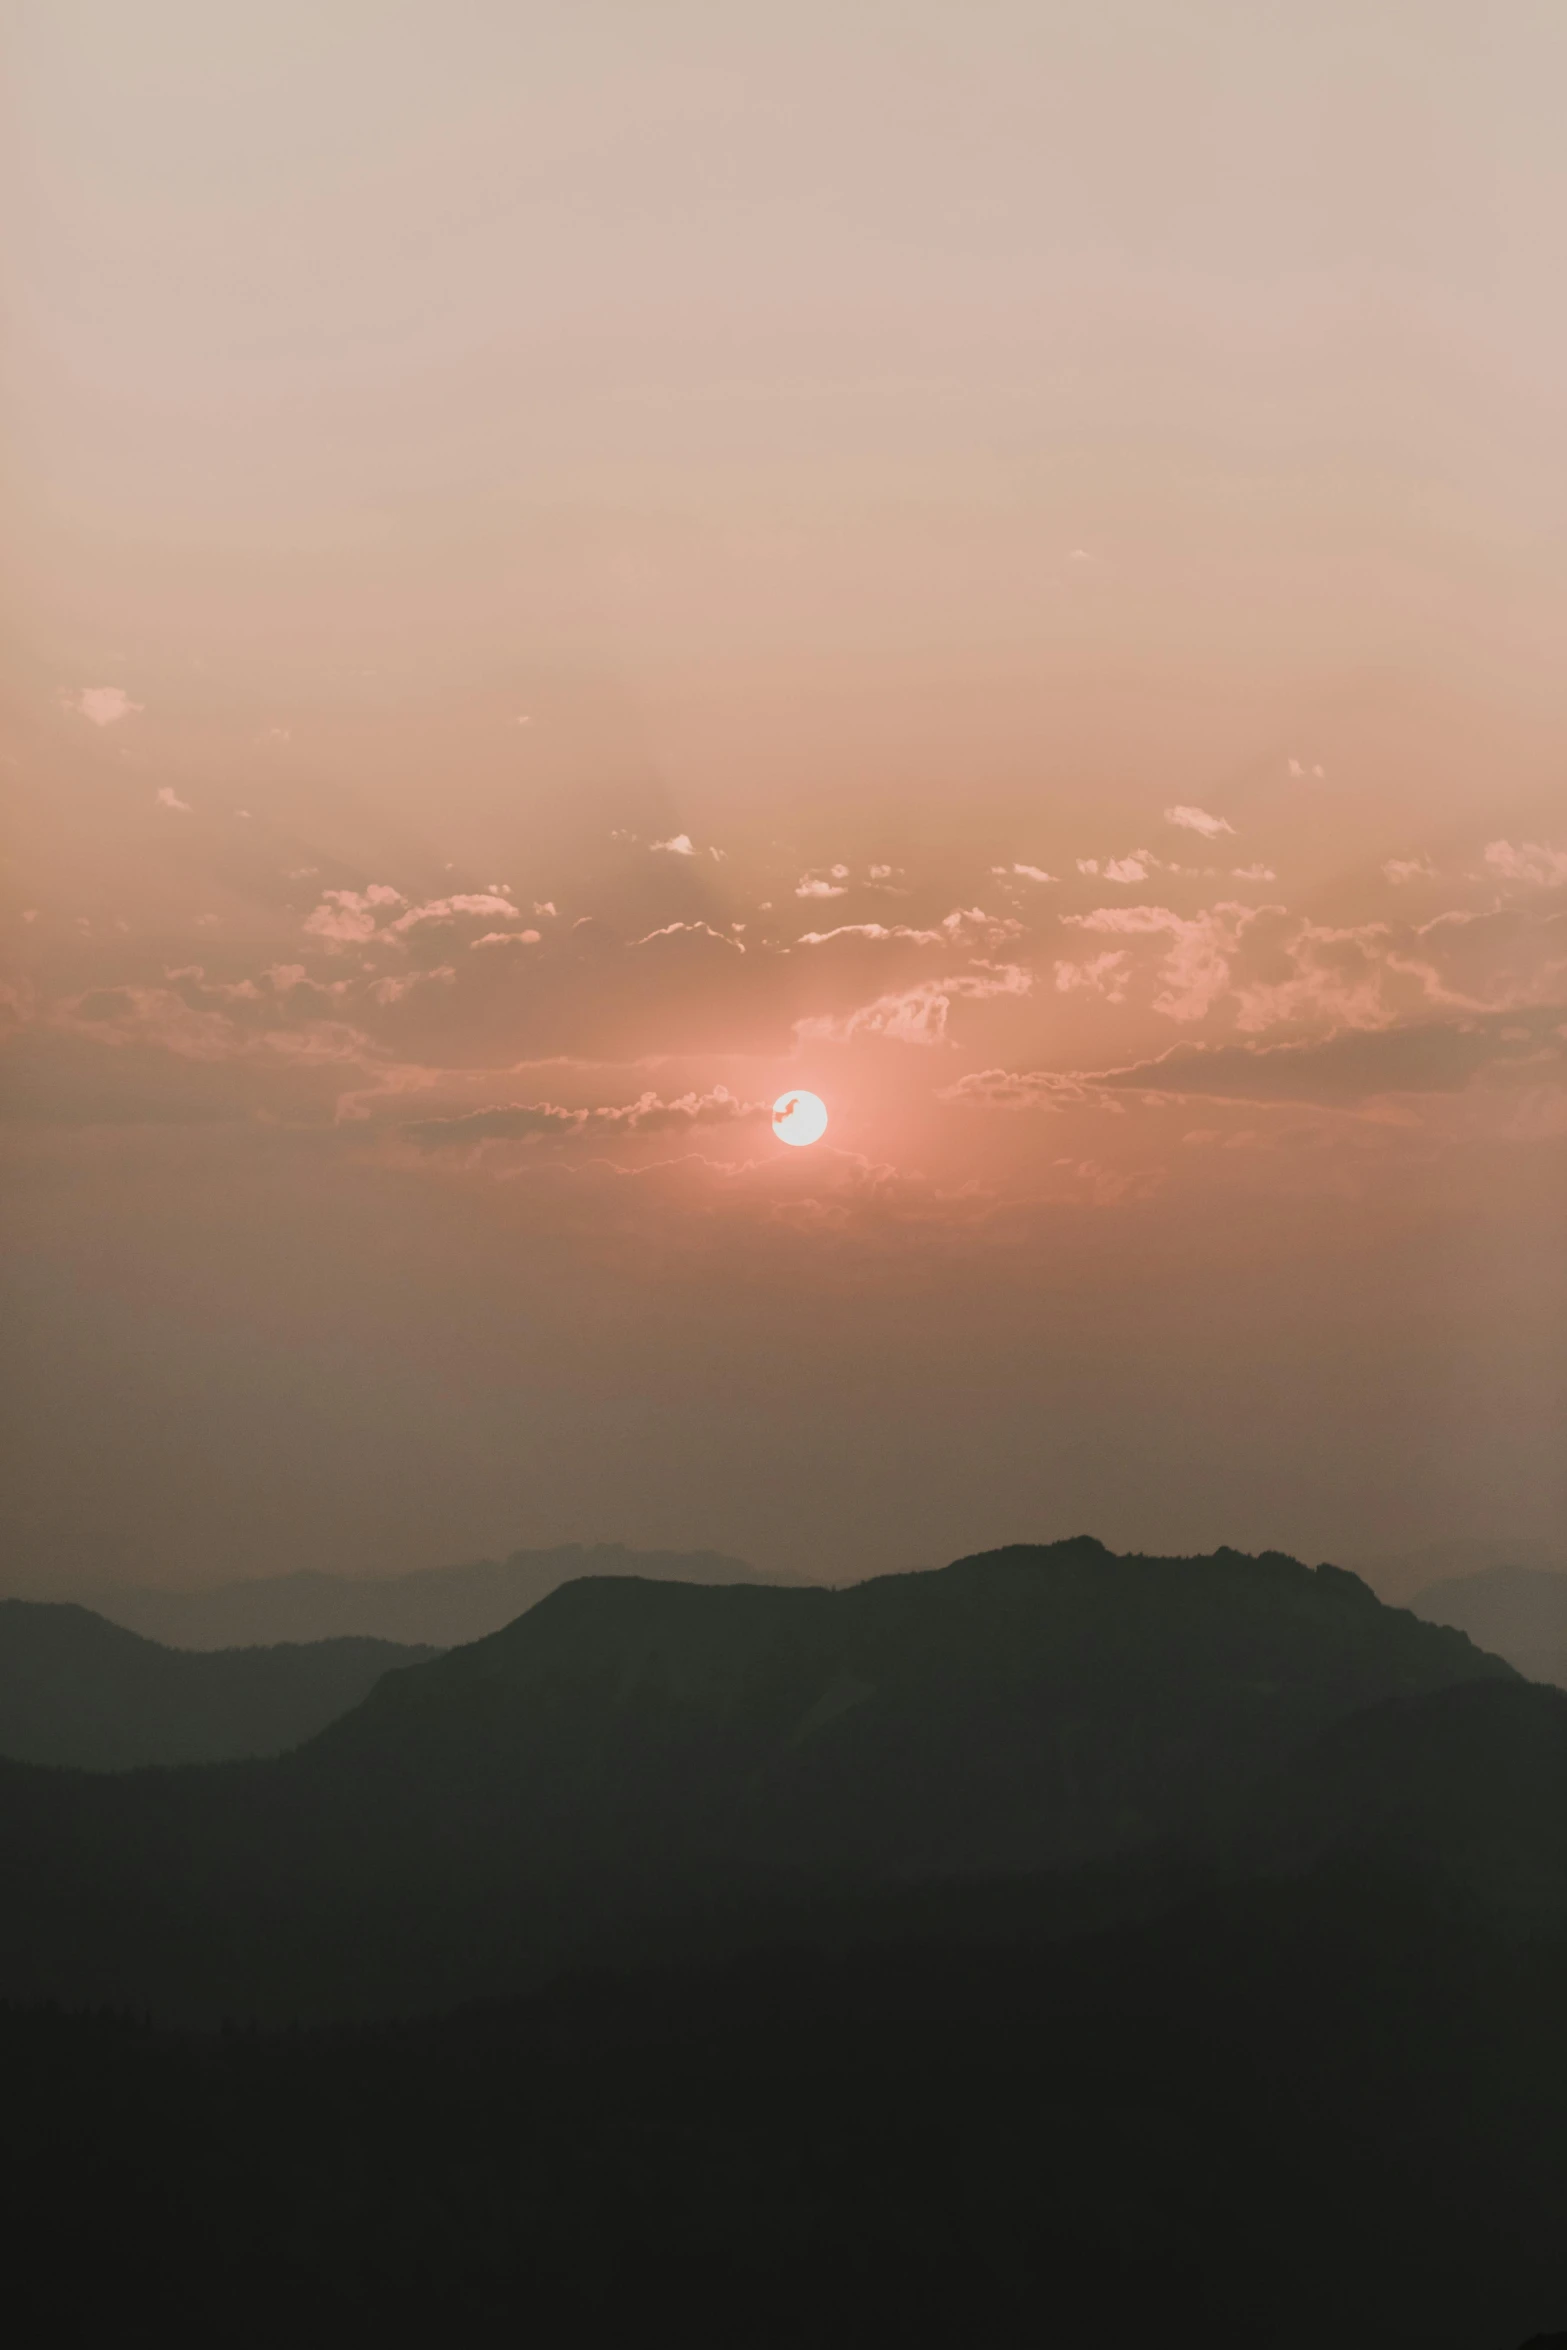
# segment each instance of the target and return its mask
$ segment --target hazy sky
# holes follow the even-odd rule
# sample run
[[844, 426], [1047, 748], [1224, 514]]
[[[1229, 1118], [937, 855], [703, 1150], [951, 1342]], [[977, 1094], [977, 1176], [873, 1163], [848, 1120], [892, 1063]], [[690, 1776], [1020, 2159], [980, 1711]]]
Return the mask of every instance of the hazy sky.
[[[708, 1546], [834, 1575], [1088, 1529], [1118, 1546], [1271, 1545], [1345, 1558], [1467, 1533], [1567, 1540], [1567, 156], [1567, 17], [1555, 0], [1080, 0], [623, 0], [10, 0], [7, 54], [6, 758], [8, 1575], [15, 1588], [417, 1565], [562, 1538]], [[764, 1107], [799, 1083], [829, 1104], [823, 1143], [781, 1150]]]

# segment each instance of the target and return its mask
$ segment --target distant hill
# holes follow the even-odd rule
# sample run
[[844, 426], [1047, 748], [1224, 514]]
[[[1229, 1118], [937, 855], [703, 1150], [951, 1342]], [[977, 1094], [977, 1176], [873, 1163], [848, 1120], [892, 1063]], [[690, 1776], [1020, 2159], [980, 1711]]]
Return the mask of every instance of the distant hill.
[[362, 1638], [191, 1655], [160, 1646], [77, 1606], [0, 1600], [0, 1755], [30, 1762], [117, 1772], [140, 1765], [212, 1762], [236, 1757], [276, 1755], [300, 1744], [362, 1701], [384, 1670], [423, 1662], [436, 1651]]
[[1474, 1576], [1499, 1566], [1518, 1566], [1553, 1572], [1567, 1572], [1567, 1546], [1534, 1538], [1456, 1537], [1397, 1553], [1388, 1553], [1349, 1562], [1389, 1605], [1414, 1606], [1415, 1596], [1434, 1584]]
[[1518, 1685], [1510, 1668], [1456, 1632], [1386, 1608], [1350, 1573], [1224, 1550], [1206, 1559], [1119, 1558], [1090, 1539], [986, 1554], [938, 1571], [831, 1589], [699, 1588], [642, 1579], [572, 1581], [497, 1635], [379, 1681], [365, 1703], [280, 1761], [96, 1781], [0, 1768], [0, 1863], [13, 1896], [0, 1917], [0, 1993], [117, 2000], [191, 2013], [381, 2011], [501, 1990], [577, 1951], [626, 1948], [676, 1922], [951, 1880], [1116, 1864], [1155, 1849], [1201, 1846], [1236, 1823], [1258, 1784], [1351, 1713], [1475, 1680]]
[[503, 1627], [568, 1580], [589, 1576], [651, 1577], [659, 1580], [703, 1584], [792, 1582], [791, 1577], [767, 1575], [738, 1560], [713, 1552], [635, 1551], [618, 1545], [570, 1546], [518, 1551], [501, 1561], [483, 1560], [389, 1577], [349, 1577], [308, 1572], [222, 1584], [199, 1590], [108, 1589], [80, 1594], [83, 1603], [111, 1621], [175, 1647], [205, 1649], [361, 1637], [447, 1648], [476, 1640]]
[[1567, 1574], [1521, 1565], [1498, 1565], [1482, 1571], [1431, 1584], [1417, 1593], [1409, 1605], [1425, 1621], [1462, 1628], [1477, 1644], [1503, 1657], [1528, 1678], [1567, 1688]]

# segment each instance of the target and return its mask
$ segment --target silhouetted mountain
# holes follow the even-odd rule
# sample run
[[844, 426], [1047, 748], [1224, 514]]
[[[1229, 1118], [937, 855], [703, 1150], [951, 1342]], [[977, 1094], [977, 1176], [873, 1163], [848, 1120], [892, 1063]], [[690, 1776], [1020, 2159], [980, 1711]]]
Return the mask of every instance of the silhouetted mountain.
[[76, 1606], [0, 1600], [0, 1754], [24, 1761], [102, 1770], [279, 1754], [304, 1742], [362, 1700], [384, 1670], [425, 1660], [437, 1652], [361, 1638], [193, 1655], [160, 1646]]
[[1368, 1709], [1336, 1724], [1260, 1790], [1238, 1848], [1249, 1868], [1272, 1874], [1327, 1873], [1366, 1882], [1416, 1885], [1427, 1904], [1529, 1926], [1547, 1923], [1567, 1929], [1567, 1692], [1527, 1682], [1471, 1681]]
[[1197, 2343], [1210, 2350], [1510, 2350], [1567, 2314], [1559, 2215], [1567, 2188], [1567, 1695], [1527, 1683], [1457, 1632], [1381, 1606], [1353, 1576], [1280, 1558], [1121, 1559], [1089, 1541], [1001, 1552], [840, 1592], [577, 1581], [492, 1638], [382, 1679], [360, 1707], [281, 1760], [101, 1776], [0, 1765], [0, 1987], [177, 2015], [371, 2013], [533, 1982], [528, 1996], [410, 2025], [167, 2036], [122, 2014], [0, 2010], [0, 2200], [9, 2224], [6, 2311], [31, 2339], [155, 2309], [165, 2330], [249, 2342], [381, 2330], [595, 2339], [675, 2330], [692, 2342], [863, 2350], [881, 2342]]
[[1352, 1574], [1227, 1551], [1199, 1560], [1120, 1558], [1087, 1540], [991, 1553], [939, 1571], [829, 1589], [704, 1588], [629, 1579], [571, 1582], [499, 1635], [381, 1680], [366, 1702], [298, 1753], [272, 1763], [101, 1780], [0, 1770], [0, 1853], [17, 1896], [0, 1923], [0, 1987], [28, 1995], [123, 1999], [200, 2014], [388, 2009], [506, 1988], [578, 1949], [626, 1947], [626, 1935], [946, 1878], [1079, 1868], [1233, 1834], [1255, 1784], [1351, 1712], [1468, 1680], [1516, 1680], [1460, 1634], [1384, 1608]]
[[1480, 1645], [1503, 1657], [1529, 1678], [1567, 1688], [1567, 1574], [1521, 1565], [1503, 1565], [1429, 1585], [1409, 1602], [1413, 1612], [1428, 1621], [1460, 1628]]
[[483, 1560], [389, 1577], [347, 1577], [306, 1572], [181, 1591], [126, 1587], [82, 1594], [85, 1603], [111, 1621], [178, 1648], [207, 1649], [356, 1636], [446, 1648], [479, 1639], [507, 1624], [568, 1580], [588, 1576], [641, 1577], [700, 1584], [788, 1584], [796, 1578], [765, 1573], [715, 1552], [635, 1551], [616, 1545], [572, 1546], [516, 1551], [503, 1561]]

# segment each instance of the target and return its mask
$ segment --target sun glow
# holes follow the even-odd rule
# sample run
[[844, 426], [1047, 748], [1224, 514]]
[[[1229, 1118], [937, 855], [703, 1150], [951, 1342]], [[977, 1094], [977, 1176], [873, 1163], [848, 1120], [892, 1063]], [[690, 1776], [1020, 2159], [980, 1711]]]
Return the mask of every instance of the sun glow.
[[772, 1116], [773, 1133], [781, 1141], [794, 1147], [803, 1147], [818, 1141], [827, 1128], [828, 1116], [825, 1104], [813, 1092], [791, 1091], [780, 1097], [773, 1107]]

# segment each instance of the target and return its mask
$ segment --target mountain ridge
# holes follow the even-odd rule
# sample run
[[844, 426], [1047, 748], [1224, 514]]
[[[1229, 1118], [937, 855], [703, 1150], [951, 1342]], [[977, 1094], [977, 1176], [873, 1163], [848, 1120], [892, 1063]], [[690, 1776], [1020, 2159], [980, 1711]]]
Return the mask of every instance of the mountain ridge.
[[1227, 1551], [1196, 1559], [1119, 1557], [1088, 1537], [1052, 1546], [1022, 1546], [831, 1591], [594, 1578], [564, 1584], [520, 1619], [478, 1643], [382, 1676], [362, 1703], [282, 1759], [94, 1780], [0, 1768], [0, 1854], [20, 1895], [0, 1929], [0, 1993], [69, 1985], [72, 1996], [129, 1998], [164, 2012], [379, 2012], [502, 1990], [589, 1948], [625, 1947], [678, 1922], [929, 1882], [1127, 1866], [1159, 1848], [1199, 1850], [1237, 1829], [1250, 1791], [1348, 1715], [1471, 1680], [1524, 1684], [1460, 1633], [1385, 1607], [1349, 1573]]
[[0, 1755], [22, 1762], [105, 1771], [278, 1755], [311, 1739], [326, 1725], [361, 1702], [382, 1671], [432, 1660], [438, 1651], [357, 1637], [200, 1653], [168, 1648], [73, 1603], [3, 1600], [0, 1604]]
[[606, 1572], [703, 1583], [792, 1584], [799, 1579], [764, 1573], [718, 1551], [638, 1551], [619, 1544], [565, 1545], [514, 1551], [502, 1560], [485, 1559], [385, 1576], [341, 1576], [312, 1570], [183, 1590], [131, 1587], [84, 1592], [73, 1597], [106, 1619], [173, 1646], [197, 1649], [312, 1641], [334, 1637], [368, 1637], [447, 1648], [480, 1638], [519, 1615], [567, 1579]]
[[1425, 1620], [1462, 1629], [1479, 1644], [1504, 1657], [1529, 1678], [1567, 1689], [1567, 1572], [1533, 1565], [1498, 1564], [1432, 1584], [1417, 1593], [1409, 1606]]

